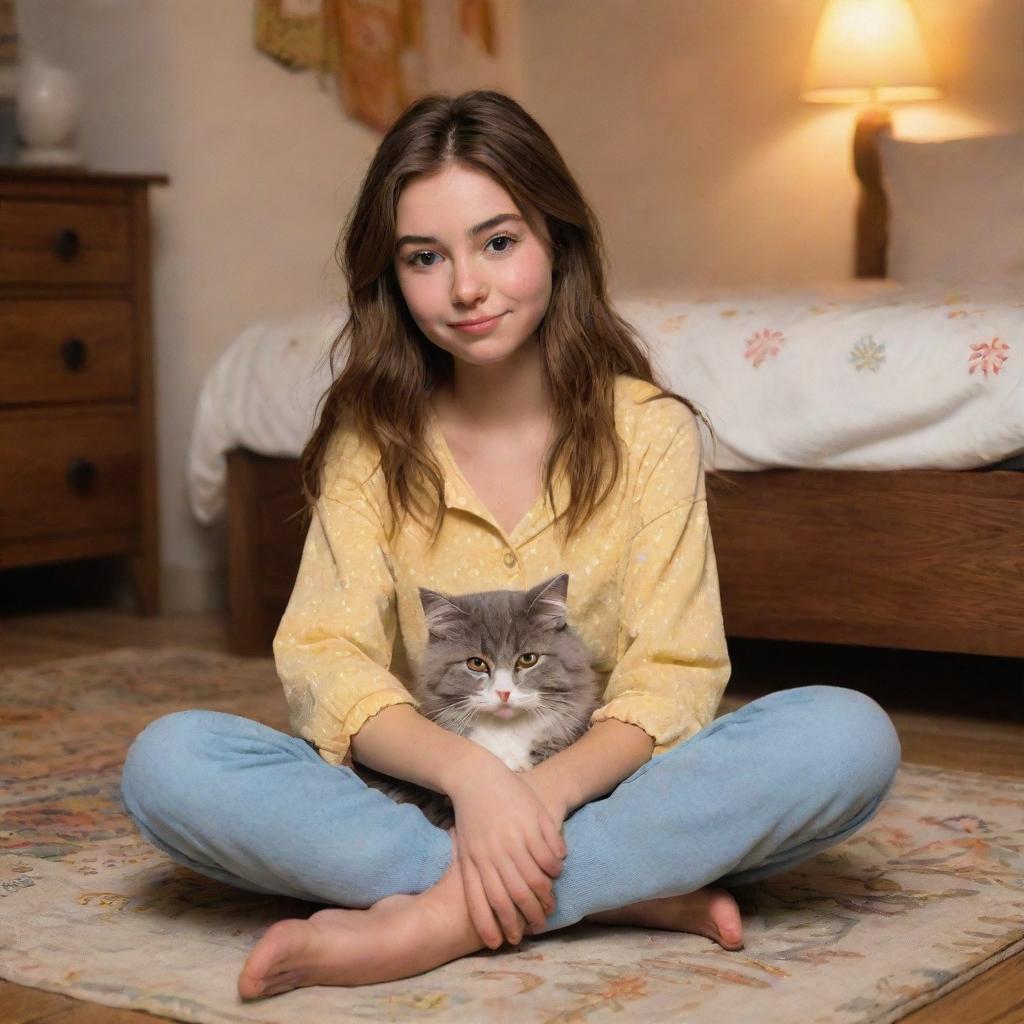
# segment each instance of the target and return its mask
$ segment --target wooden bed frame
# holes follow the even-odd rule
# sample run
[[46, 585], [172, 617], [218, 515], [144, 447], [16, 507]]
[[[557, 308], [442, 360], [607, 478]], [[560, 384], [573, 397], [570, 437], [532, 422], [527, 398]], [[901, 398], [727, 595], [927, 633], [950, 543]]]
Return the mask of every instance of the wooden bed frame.
[[[709, 475], [706, 483], [727, 636], [1024, 657], [1024, 472], [1004, 470], [863, 472], [779, 469], [755, 472], [722, 472], [730, 487]], [[240, 448], [228, 454], [229, 620], [231, 650], [238, 654], [264, 656], [271, 652], [271, 641], [293, 586], [305, 533], [297, 459], [268, 458]], [[855, 142], [854, 165], [863, 187], [857, 212], [856, 276], [885, 277], [886, 206], [875, 139], [889, 125], [862, 120]]]

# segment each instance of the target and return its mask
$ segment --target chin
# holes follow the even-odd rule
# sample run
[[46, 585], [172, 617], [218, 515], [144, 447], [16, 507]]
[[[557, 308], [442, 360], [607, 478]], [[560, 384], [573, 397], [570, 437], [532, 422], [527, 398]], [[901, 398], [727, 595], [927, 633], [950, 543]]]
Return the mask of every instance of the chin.
[[514, 353], [508, 352], [488, 353], [471, 352], [463, 354], [457, 355], [453, 358], [459, 359], [466, 363], [477, 365], [488, 365], [501, 363], [509, 360]]
[[522, 348], [525, 343], [521, 342], [511, 345], [507, 343], [487, 344], [493, 340], [489, 338], [469, 339], [456, 351], [450, 351], [454, 358], [473, 363], [495, 363], [504, 361], [512, 357]]

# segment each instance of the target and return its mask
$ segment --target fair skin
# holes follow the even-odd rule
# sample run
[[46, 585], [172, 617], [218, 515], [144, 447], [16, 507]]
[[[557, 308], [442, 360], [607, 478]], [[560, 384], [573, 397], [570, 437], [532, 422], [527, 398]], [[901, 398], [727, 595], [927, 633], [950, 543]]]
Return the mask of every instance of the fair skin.
[[[551, 246], [546, 231], [534, 232], [524, 220], [501, 221], [471, 236], [470, 229], [505, 213], [523, 215], [505, 189], [488, 176], [466, 165], [452, 164], [435, 175], [410, 180], [399, 198], [396, 235], [430, 236], [436, 241], [405, 243], [396, 248], [395, 271], [409, 311], [428, 340], [453, 355], [454, 377], [451, 388], [435, 393], [433, 407], [452, 454], [480, 500], [507, 535], [539, 496], [543, 461], [553, 420], [537, 332], [551, 296]], [[305, 985], [360, 985], [410, 977], [489, 946], [493, 948], [490, 906], [506, 893], [497, 872], [485, 875], [483, 858], [466, 857], [452, 828], [452, 865], [436, 885], [420, 894], [386, 897], [367, 910], [325, 909], [304, 920], [279, 921], [270, 928], [250, 952], [237, 982], [242, 999], [262, 998]], [[648, 901], [586, 917], [591, 923], [667, 929], [705, 935], [729, 950], [742, 948], [741, 916], [735, 900], [726, 889], [708, 887], [692, 893]], [[543, 764], [510, 777], [526, 782], [541, 814], [546, 810], [556, 831], [587, 787], [563, 771], [543, 771]], [[500, 313], [498, 323], [485, 334], [467, 334], [451, 324]], [[535, 924], [513, 905], [505, 931], [515, 942]], [[636, 727], [607, 721], [603, 735], [637, 746]], [[588, 773], [584, 749], [595, 752], [591, 777], [600, 771], [593, 737], [572, 754], [577, 772]], [[538, 872], [531, 860], [532, 872], [501, 874], [527, 884]], [[469, 795], [452, 793], [453, 804], [471, 806]], [[559, 870], [547, 873], [542, 905]], [[462, 837], [482, 848], [478, 829]], [[509, 488], [509, 479], [533, 484]]]

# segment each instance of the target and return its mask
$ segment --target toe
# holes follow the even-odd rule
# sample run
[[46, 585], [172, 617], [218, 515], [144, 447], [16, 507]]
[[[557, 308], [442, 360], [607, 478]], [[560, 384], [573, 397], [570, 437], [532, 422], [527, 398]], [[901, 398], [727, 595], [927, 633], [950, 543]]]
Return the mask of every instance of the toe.
[[239, 976], [237, 988], [239, 996], [243, 1000], [249, 1000], [261, 998], [265, 993], [265, 987], [262, 982], [254, 980], [243, 971]]
[[724, 948], [733, 950], [743, 948], [742, 934], [743, 932], [741, 916], [738, 905], [731, 893], [727, 890], [721, 889], [713, 893], [709, 902], [709, 909], [712, 923]]
[[262, 994], [264, 996], [271, 996], [283, 993], [298, 987], [297, 978], [294, 973], [283, 974], [268, 981], [267, 985]]
[[287, 920], [281, 920], [270, 926], [249, 953], [238, 979], [238, 992], [242, 999], [262, 998], [287, 989], [280, 988], [280, 982], [294, 966], [289, 961], [306, 922]]

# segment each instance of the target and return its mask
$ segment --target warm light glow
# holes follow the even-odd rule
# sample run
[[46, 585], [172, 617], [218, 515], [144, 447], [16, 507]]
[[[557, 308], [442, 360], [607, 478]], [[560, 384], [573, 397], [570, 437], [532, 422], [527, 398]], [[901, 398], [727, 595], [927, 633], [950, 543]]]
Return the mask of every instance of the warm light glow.
[[936, 86], [929, 59], [913, 12], [907, 0], [828, 0], [818, 25], [801, 97], [808, 101], [850, 103], [871, 101], [903, 102], [936, 98], [942, 94]]

